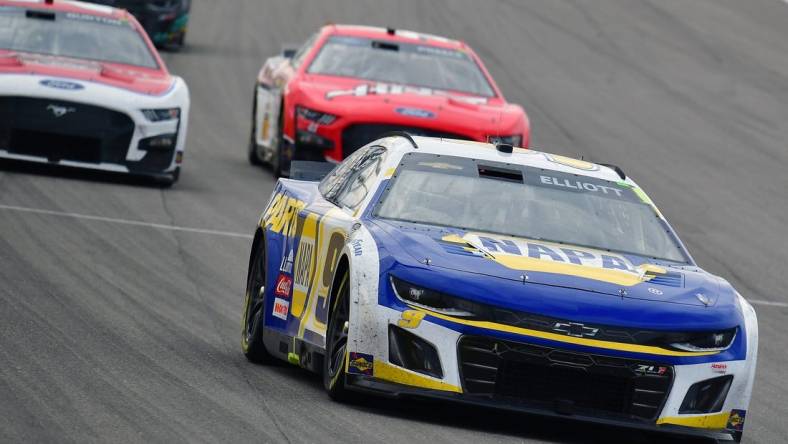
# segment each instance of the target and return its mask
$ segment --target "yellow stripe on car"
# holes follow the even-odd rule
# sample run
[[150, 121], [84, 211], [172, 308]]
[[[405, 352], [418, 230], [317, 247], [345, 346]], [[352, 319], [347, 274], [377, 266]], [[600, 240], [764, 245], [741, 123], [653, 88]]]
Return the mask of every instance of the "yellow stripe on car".
[[657, 425], [668, 424], [688, 427], [708, 429], [723, 429], [726, 427], [730, 412], [724, 412], [720, 413], [714, 414], [672, 417], [668, 417], [657, 419]]
[[428, 376], [424, 375], [381, 361], [375, 360], [373, 370], [373, 376], [378, 379], [410, 386], [428, 389], [452, 392], [458, 393], [462, 393], [462, 389], [459, 387]]
[[716, 354], [719, 352], [690, 352], [669, 350], [658, 347], [633, 344], [611, 342], [585, 338], [581, 338], [517, 327], [485, 321], [467, 320], [449, 316], [418, 307], [411, 308], [423, 311], [432, 317], [463, 325], [485, 329], [509, 333], [572, 344], [604, 349], [663, 356], [690, 357], [704, 356]]

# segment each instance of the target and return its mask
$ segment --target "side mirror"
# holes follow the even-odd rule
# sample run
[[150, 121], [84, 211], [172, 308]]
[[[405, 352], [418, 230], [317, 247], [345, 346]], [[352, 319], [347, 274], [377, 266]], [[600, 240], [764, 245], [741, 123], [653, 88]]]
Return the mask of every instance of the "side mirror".
[[295, 56], [298, 50], [297, 48], [286, 47], [282, 49], [282, 56], [286, 58], [291, 59]]

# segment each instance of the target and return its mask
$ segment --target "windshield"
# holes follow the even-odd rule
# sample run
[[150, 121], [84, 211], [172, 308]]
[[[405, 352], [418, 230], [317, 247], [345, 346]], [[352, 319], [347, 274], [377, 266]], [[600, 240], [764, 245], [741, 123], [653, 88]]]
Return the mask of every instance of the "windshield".
[[475, 61], [466, 52], [432, 46], [373, 40], [364, 38], [333, 36], [327, 40], [308, 69], [308, 73], [358, 78], [367, 80], [422, 87], [447, 91], [456, 91], [484, 97], [493, 97], [495, 94], [487, 79]]
[[30, 10], [14, 7], [0, 7], [0, 49], [118, 63], [156, 69], [158, 65], [148, 46], [141, 36], [128, 21], [86, 14]]
[[584, 176], [513, 165], [477, 162], [472, 159], [409, 153], [392, 179], [393, 183], [376, 207], [374, 215], [381, 218], [458, 228], [463, 230], [481, 232], [581, 246], [685, 263], [687, 259], [680, 249], [678, 241], [650, 204], [645, 203], [629, 185]]

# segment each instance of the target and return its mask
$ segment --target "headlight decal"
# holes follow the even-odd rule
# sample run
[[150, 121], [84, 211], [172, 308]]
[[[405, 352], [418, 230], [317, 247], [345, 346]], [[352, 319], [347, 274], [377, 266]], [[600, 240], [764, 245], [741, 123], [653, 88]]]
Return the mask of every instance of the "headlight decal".
[[146, 119], [151, 122], [161, 122], [166, 121], [175, 120], [180, 118], [180, 108], [165, 108], [161, 109], [145, 109], [141, 110]]

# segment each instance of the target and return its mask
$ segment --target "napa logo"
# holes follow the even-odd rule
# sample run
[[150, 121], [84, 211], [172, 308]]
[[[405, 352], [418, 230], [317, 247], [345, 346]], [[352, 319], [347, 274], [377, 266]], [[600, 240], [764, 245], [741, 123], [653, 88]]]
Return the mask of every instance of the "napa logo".
[[461, 237], [457, 235], [443, 236], [442, 241], [464, 245], [465, 249], [472, 252], [477, 251], [483, 256], [511, 269], [523, 271], [532, 271], [580, 277], [626, 286], [637, 285], [647, 280], [643, 266], [636, 267], [625, 257], [617, 254], [527, 239], [494, 237], [490, 235], [469, 233]]
[[58, 89], [71, 91], [75, 91], [84, 89], [83, 85], [79, 83], [61, 80], [53, 79], [45, 79], [38, 82], [43, 86]]

